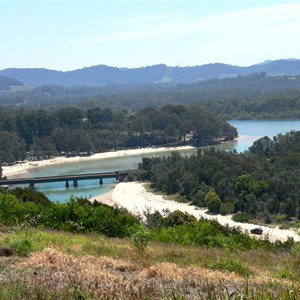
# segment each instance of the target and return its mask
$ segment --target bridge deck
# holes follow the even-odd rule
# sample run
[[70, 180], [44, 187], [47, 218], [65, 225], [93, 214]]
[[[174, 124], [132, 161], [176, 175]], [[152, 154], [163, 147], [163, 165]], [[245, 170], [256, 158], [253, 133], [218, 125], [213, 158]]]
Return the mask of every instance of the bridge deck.
[[129, 173], [125, 171], [117, 171], [115, 172], [96, 173], [88, 174], [64, 175], [56, 176], [37, 177], [29, 178], [20, 178], [14, 179], [0, 180], [0, 185], [26, 184], [44, 183], [49, 182], [69, 181], [80, 180], [98, 179], [111, 178], [115, 178], [124, 177]]

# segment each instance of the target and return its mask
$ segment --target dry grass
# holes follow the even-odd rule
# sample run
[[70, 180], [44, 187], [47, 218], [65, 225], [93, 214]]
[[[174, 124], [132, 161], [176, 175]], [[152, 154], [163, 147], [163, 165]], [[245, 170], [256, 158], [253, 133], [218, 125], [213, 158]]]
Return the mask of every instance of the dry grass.
[[[164, 262], [151, 265], [145, 262], [132, 262], [121, 259], [114, 259], [106, 257], [99, 257], [91, 256], [77, 257], [64, 253], [57, 248], [52, 247], [38, 253], [34, 253], [20, 262], [15, 264], [14, 268], [22, 274], [27, 287], [31, 287], [38, 286], [43, 289], [51, 289], [58, 297], [63, 295], [66, 290], [77, 289], [95, 298], [136, 299], [148, 298], [149, 299], [161, 299], [167, 296], [171, 296], [171, 291], [176, 290], [185, 295], [189, 295], [189, 299], [197, 299], [199, 291], [204, 289], [208, 281], [221, 282], [227, 286], [240, 286], [245, 282], [242, 278], [232, 273], [213, 272], [199, 267], [194, 267], [182, 268], [173, 263], [168, 263]], [[26, 277], [24, 272], [26, 269]], [[1, 282], [5, 284], [5, 280]]]
[[[0, 299], [241, 299], [242, 295], [247, 295], [248, 299], [300, 299], [300, 287], [297, 275], [299, 271], [299, 258], [288, 253], [259, 251], [233, 252], [218, 249], [193, 247], [152, 243], [144, 254], [138, 253], [131, 245], [129, 240], [109, 239], [93, 235], [79, 235], [56, 232], [37, 231], [31, 234], [32, 241], [45, 250], [33, 252], [27, 257], [0, 257]], [[210, 270], [203, 266], [227, 258], [240, 260], [251, 270], [252, 274], [247, 280], [233, 272]], [[277, 275], [288, 269], [296, 277], [292, 278]]]

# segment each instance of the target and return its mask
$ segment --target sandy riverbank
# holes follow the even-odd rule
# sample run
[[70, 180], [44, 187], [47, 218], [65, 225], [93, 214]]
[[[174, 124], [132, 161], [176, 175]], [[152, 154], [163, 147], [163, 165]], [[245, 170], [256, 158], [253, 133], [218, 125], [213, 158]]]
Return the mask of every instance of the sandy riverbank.
[[[116, 205], [123, 207], [135, 214], [144, 218], [144, 211], [149, 210], [153, 211], [157, 210], [161, 212], [165, 209], [172, 211], [179, 210], [186, 212], [193, 215], [198, 218], [203, 217], [207, 219], [216, 219], [220, 224], [232, 227], [237, 226], [241, 227], [243, 231], [249, 233], [250, 229], [257, 227], [257, 225], [246, 223], [240, 223], [232, 221], [230, 216], [212, 215], [208, 215], [206, 209], [200, 209], [194, 206], [164, 199], [163, 195], [157, 195], [147, 191], [142, 183], [132, 182], [128, 183], [119, 183], [107, 194], [96, 197], [96, 200], [111, 206]], [[294, 230], [284, 230], [277, 227], [272, 228], [265, 226], [261, 226], [264, 233], [264, 237], [268, 236], [271, 241], [279, 240], [284, 241], [289, 237], [293, 237], [295, 241], [300, 241], [299, 236]]]
[[13, 176], [20, 175], [25, 173], [29, 170], [35, 168], [46, 167], [51, 165], [55, 165], [72, 163], [76, 162], [96, 160], [129, 156], [158, 153], [162, 152], [166, 152], [180, 150], [189, 150], [195, 148], [191, 146], [184, 146], [180, 147], [169, 147], [151, 148], [153, 147], [145, 148], [115, 151], [99, 153], [86, 157], [82, 157], [78, 156], [74, 157], [56, 157], [51, 159], [38, 161], [30, 161], [18, 164], [11, 166], [3, 166], [3, 175], [8, 177], [8, 178]]

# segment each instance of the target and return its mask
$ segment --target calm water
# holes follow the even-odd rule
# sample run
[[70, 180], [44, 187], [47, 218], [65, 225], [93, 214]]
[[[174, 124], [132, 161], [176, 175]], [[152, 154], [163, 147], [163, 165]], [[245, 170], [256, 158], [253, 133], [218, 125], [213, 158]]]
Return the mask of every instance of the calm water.
[[[104, 159], [95, 161], [63, 164], [58, 166], [52, 166], [45, 168], [41, 168], [33, 170], [27, 173], [26, 177], [75, 174], [103, 172], [137, 168], [138, 164], [145, 155], [126, 156], [119, 158]], [[216, 147], [226, 150], [232, 150], [236, 149], [239, 153], [245, 151], [253, 142], [261, 137], [266, 136], [272, 137], [280, 133], [285, 133], [292, 130], [300, 130], [300, 121], [228, 121], [232, 125], [237, 128], [238, 132], [241, 137], [237, 142], [229, 142]], [[65, 182], [41, 184], [36, 185], [37, 189], [45, 194], [53, 201], [65, 201], [72, 195], [79, 197], [88, 197], [92, 198], [97, 195], [105, 193], [110, 190], [113, 184], [113, 179], [104, 179], [104, 186], [99, 186], [99, 180], [91, 180], [79, 181], [79, 188], [73, 188], [70, 181], [70, 188], [66, 189]], [[156, 156], [167, 155], [167, 152], [146, 155], [152, 157]], [[184, 154], [191, 154], [195, 150], [181, 151]]]

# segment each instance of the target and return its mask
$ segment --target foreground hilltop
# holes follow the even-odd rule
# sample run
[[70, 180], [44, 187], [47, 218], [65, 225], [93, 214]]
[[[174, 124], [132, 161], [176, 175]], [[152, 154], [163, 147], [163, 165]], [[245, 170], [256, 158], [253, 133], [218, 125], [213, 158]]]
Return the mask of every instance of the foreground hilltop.
[[[137, 251], [128, 239], [111, 239], [93, 235], [73, 234], [58, 232], [33, 231], [30, 235], [32, 246], [41, 250], [29, 252], [26, 257], [19, 253], [10, 257], [0, 257], [1, 267], [0, 271], [0, 299], [158, 299], [299, 299], [299, 271], [296, 267], [298, 263], [297, 255], [278, 251], [255, 250], [245, 251], [236, 250], [230, 251], [223, 249], [180, 245], [152, 242], [144, 252]], [[4, 239], [12, 241], [21, 248], [25, 246], [26, 237], [20, 234], [1, 234]]]
[[29, 68], [11, 68], [0, 71], [0, 75], [16, 79], [23, 82], [26, 85], [35, 87], [46, 85], [77, 86], [99, 86], [122, 85], [141, 85], [163, 83], [181, 84], [182, 83], [190, 83], [207, 80], [215, 78], [221, 79], [231, 77], [243, 76], [261, 72], [265, 72], [267, 76], [288, 75], [296, 75], [300, 74], [300, 60], [292, 59], [281, 59], [283, 60], [270, 61], [245, 67], [229, 65], [229, 64], [218, 63], [187, 67], [172, 67], [162, 64], [138, 68], [119, 68], [102, 65], [94, 66], [76, 70], [63, 72], [54, 70]]

